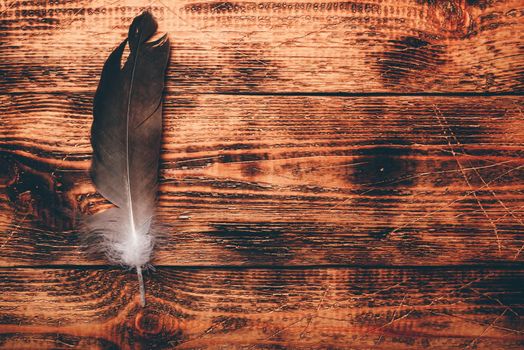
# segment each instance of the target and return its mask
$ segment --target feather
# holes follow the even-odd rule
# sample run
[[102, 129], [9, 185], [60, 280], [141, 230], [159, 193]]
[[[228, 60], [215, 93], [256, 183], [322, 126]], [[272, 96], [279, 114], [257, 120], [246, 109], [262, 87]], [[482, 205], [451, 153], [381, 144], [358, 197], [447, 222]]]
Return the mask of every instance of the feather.
[[[135, 268], [138, 276], [141, 304], [145, 306], [145, 294], [142, 270], [149, 261], [153, 250], [154, 238], [150, 228], [155, 209], [162, 124], [162, 94], [164, 86], [164, 78], [169, 52], [169, 42], [166, 35], [155, 41], [147, 42], [157, 31], [157, 24], [150, 12], [145, 12], [133, 19], [127, 38], [111, 53], [104, 66], [98, 88], [94, 100], [93, 112], [94, 118], [91, 131], [91, 142], [93, 150], [93, 158], [90, 171], [92, 179], [99, 193], [112, 203], [114, 207], [88, 218], [89, 235], [94, 235], [97, 243], [95, 250], [104, 252], [108, 259], [113, 263]], [[121, 69], [121, 62], [126, 43], [129, 44], [130, 54]]]

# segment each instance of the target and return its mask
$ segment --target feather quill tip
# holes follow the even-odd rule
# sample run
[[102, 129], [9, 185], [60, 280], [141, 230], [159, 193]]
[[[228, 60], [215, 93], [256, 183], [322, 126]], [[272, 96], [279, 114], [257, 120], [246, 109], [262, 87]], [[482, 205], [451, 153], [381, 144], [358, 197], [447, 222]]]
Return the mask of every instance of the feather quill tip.
[[145, 307], [146, 303], [145, 296], [145, 288], [143, 278], [142, 270], [141, 266], [138, 266], [137, 264], [136, 269], [138, 280], [139, 285], [140, 301], [140, 305], [143, 307]]

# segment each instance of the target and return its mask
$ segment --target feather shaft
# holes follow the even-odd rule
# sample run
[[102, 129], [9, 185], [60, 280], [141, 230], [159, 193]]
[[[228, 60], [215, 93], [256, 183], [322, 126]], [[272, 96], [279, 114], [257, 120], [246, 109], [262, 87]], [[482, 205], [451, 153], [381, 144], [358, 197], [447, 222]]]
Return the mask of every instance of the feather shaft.
[[139, 286], [140, 302], [141, 306], [145, 306], [146, 305], [145, 296], [145, 290], [143, 278], [142, 270], [141, 266], [137, 265], [138, 266], [135, 266], [137, 274]]

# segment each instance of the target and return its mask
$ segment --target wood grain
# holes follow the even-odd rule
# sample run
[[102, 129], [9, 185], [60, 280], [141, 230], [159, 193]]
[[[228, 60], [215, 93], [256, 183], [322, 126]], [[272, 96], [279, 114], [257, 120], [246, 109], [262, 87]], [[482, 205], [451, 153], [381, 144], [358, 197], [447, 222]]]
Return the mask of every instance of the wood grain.
[[[523, 116], [524, 100], [520, 97], [345, 97], [166, 95], [164, 119], [165, 123], [158, 221], [154, 228], [165, 237], [157, 249], [155, 263], [161, 265], [359, 265], [446, 265], [522, 262], [524, 206]], [[91, 96], [83, 94], [21, 94], [1, 97], [0, 154], [5, 165], [0, 184], [0, 262], [3, 266], [65, 264], [104, 264], [104, 260], [86, 256], [79, 247], [77, 218], [108, 207], [96, 193], [86, 173], [90, 163], [89, 131], [91, 120]]]
[[0, 346], [9, 349], [174, 349], [288, 349], [316, 349], [320, 348], [347, 349], [520, 349], [523, 341], [523, 290], [514, 282], [523, 280], [524, 270], [432, 269], [257, 269], [235, 270], [207, 269], [203, 270], [163, 268], [147, 276], [148, 306], [139, 308], [135, 276], [119, 270], [17, 269], [0, 269], [0, 289], [8, 293], [0, 293]]
[[[493, 1], [474, 1], [456, 0], [436, 1], [400, 0], [342, 2], [338, 1], [245, 1], [237, 2], [156, 0], [149, 2], [151, 10], [159, 20], [161, 30], [169, 32], [173, 50], [167, 80], [168, 90], [179, 92], [223, 92], [227, 91], [286, 92], [522, 92], [524, 87], [524, 49], [522, 44], [524, 29], [524, 6], [521, 0]], [[94, 91], [103, 62], [116, 43], [124, 39], [131, 19], [145, 8], [143, 1], [100, 0], [36, 1], [6, 1], [0, 11], [0, 92], [48, 92]]]
[[[504, 350], [522, 349], [524, 342], [523, 242], [524, 216], [524, 3], [520, 0], [231, 1], [183, 0], [5, 0], [0, 2], [0, 349], [264, 349]], [[158, 218], [153, 228], [160, 236], [153, 263], [159, 268], [146, 274], [147, 307], [139, 306], [134, 272], [108, 267], [104, 257], [88, 255], [80, 245], [81, 218], [110, 207], [96, 192], [87, 173], [92, 155], [89, 140], [92, 100], [103, 62], [125, 34], [133, 17], [148, 7], [158, 19], [161, 31], [168, 31], [173, 49], [167, 74]]]

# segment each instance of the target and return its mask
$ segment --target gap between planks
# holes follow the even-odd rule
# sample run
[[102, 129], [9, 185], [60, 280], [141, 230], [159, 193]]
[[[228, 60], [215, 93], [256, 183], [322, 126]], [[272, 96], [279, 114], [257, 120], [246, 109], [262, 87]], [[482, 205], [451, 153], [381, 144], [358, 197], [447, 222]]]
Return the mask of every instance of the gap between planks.
[[[507, 270], [524, 269], [524, 262], [516, 262], [491, 263], [487, 262], [483, 263], [452, 265], [393, 265], [379, 264], [375, 265], [347, 264], [321, 264], [313, 265], [309, 264], [299, 265], [266, 265], [262, 264], [258, 265], [189, 265], [152, 265], [151, 270], [161, 269], [178, 270], [245, 270], [286, 270], [295, 271], [299, 270], [346, 269], [373, 270], [381, 269], [388, 270], [407, 270], [430, 271], [446, 270], [446, 269], [459, 271], [482, 270]], [[21, 269], [40, 270], [38, 269], [61, 270], [73, 269], [78, 270], [125, 270], [125, 268], [114, 265], [103, 264], [99, 265], [59, 264], [58, 264], [56, 265], [24, 265], [0, 266], [0, 270]]]
[[[194, 95], [209, 96], [248, 96], [303, 97], [394, 97], [452, 97], [456, 98], [461, 97], [524, 97], [524, 91], [502, 92], [410, 92], [345, 92], [341, 91], [337, 92], [301, 92], [297, 91], [293, 92], [282, 92], [238, 91], [204, 92], [186, 91], [174, 92], [167, 88], [163, 93], [172, 96]], [[54, 91], [47, 92], [43, 91], [0, 91], [0, 96], [49, 95], [58, 95], [63, 96], [64, 92]], [[86, 92], [73, 93], [85, 96]], [[93, 89], [92, 93], [96, 92]]]

